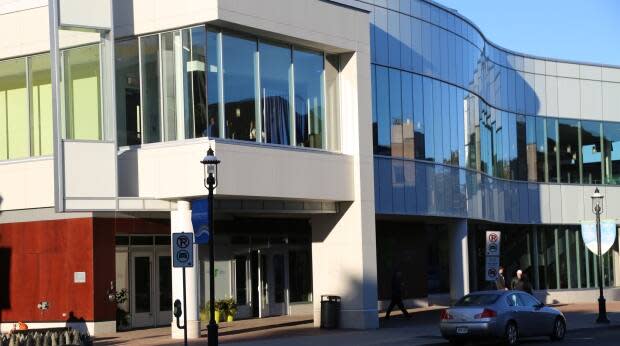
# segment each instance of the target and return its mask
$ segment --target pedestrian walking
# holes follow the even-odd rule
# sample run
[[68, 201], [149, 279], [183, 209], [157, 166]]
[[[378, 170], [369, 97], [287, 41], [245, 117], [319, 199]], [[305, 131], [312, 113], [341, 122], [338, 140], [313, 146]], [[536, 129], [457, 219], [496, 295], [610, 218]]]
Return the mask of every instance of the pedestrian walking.
[[498, 290], [508, 290], [508, 289], [505, 276], [504, 275], [504, 269], [501, 265], [498, 270], [498, 275], [495, 282], [497, 291]]
[[392, 280], [392, 290], [391, 300], [386, 313], [385, 319], [389, 319], [394, 306], [398, 306], [401, 311], [406, 318], [409, 318], [410, 316], [404, 306], [402, 298], [402, 293], [404, 286], [402, 278], [402, 272], [398, 269], [394, 274]]

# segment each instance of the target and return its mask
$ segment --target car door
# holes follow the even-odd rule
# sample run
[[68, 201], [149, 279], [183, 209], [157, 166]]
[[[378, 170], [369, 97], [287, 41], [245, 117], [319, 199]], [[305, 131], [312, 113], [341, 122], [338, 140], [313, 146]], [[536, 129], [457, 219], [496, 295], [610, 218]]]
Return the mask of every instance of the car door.
[[516, 321], [519, 332], [519, 334], [523, 336], [527, 336], [529, 328], [529, 324], [527, 318], [527, 312], [524, 306], [525, 305], [519, 295], [515, 292], [516, 293], [511, 293], [506, 296], [506, 300], [511, 318]]
[[531, 335], [538, 336], [548, 335], [552, 332], [553, 317], [535, 297], [525, 293], [519, 293], [519, 295], [526, 308], [526, 313], [528, 321], [530, 321]]

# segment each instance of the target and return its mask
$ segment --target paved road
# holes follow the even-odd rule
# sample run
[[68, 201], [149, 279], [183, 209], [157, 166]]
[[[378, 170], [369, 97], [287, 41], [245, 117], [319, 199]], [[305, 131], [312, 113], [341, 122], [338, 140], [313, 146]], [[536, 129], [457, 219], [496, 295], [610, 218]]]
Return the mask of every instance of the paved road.
[[[382, 329], [369, 332], [360, 331], [342, 332], [329, 335], [287, 337], [249, 342], [231, 343], [224, 343], [228, 345], [249, 346], [249, 345], [258, 346], [294, 345], [298, 346], [323, 345], [346, 346], [350, 345], [369, 346], [377, 346], [381, 345], [392, 346], [408, 345], [423, 346], [446, 346], [450, 344], [435, 333], [416, 333], [412, 335], [403, 329]], [[529, 345], [572, 346], [618, 346], [620, 338], [620, 327], [612, 327], [608, 329], [593, 329], [569, 332], [563, 342], [552, 342], [547, 338], [542, 338], [522, 340], [521, 345], [525, 346]], [[481, 343], [471, 343], [468, 345], [481, 345]], [[485, 345], [496, 345], [496, 343], [485, 343]]]

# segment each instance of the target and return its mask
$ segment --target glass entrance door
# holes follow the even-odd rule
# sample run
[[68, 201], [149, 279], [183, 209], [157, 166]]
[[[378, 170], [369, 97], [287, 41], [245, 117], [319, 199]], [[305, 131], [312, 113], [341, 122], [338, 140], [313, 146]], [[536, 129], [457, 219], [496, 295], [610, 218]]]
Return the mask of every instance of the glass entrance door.
[[270, 253], [268, 257], [271, 265], [271, 269], [269, 272], [269, 281], [272, 288], [270, 294], [270, 315], [273, 316], [287, 314], [288, 290], [288, 272], [287, 267], [288, 261], [283, 251], [275, 251]]
[[267, 260], [267, 256], [260, 250], [258, 250], [258, 280], [259, 288], [258, 286], [259, 300], [259, 316], [261, 318], [270, 316], [270, 298], [269, 300], [270, 285], [268, 272], [269, 264]]
[[157, 320], [156, 322], [158, 326], [170, 325], [172, 320], [172, 265], [171, 261], [170, 250], [157, 250], [156, 253], [156, 276], [155, 280], [156, 286]]
[[133, 328], [151, 326], [155, 325], [155, 317], [153, 313], [153, 292], [152, 277], [153, 279], [152, 263], [153, 256], [152, 252], [133, 252], [131, 258], [131, 266], [132, 278], [130, 295], [131, 307], [131, 322]]

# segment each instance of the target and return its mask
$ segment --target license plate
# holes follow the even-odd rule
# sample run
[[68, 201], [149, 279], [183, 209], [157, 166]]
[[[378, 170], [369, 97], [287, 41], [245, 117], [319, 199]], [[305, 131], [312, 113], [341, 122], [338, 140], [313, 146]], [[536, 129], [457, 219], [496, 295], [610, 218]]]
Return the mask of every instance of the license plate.
[[459, 334], [467, 334], [468, 332], [468, 328], [466, 327], [457, 327], [456, 329], [456, 333]]

